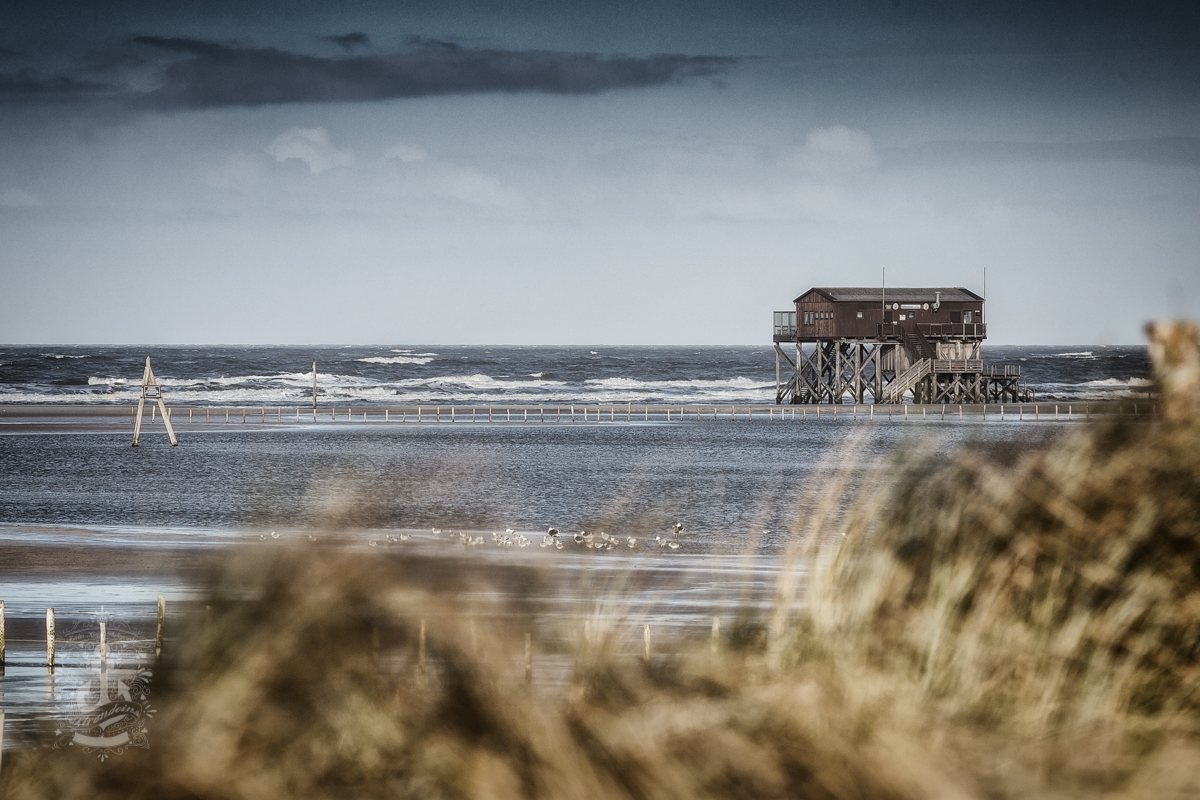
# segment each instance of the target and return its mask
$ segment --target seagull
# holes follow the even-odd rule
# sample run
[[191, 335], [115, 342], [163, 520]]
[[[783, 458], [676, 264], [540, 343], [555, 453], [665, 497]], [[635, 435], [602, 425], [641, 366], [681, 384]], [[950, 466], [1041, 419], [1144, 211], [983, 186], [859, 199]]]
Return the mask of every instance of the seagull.
[[672, 541], [668, 543], [668, 547], [673, 550], [677, 550], [681, 546], [679, 542]]
[[258, 538], [263, 541], [267, 540], [267, 536], [260, 533]]
[[400, 541], [407, 541], [410, 537], [411, 536], [407, 533], [401, 533], [399, 537]]
[[675, 535], [679, 535], [684, 529], [683, 523], [677, 522], [672, 526], [672, 530]]
[[369, 546], [373, 546], [371, 547], [377, 546], [377, 541], [373, 540], [369, 540]]
[[553, 527], [549, 527], [547, 535], [550, 537], [558, 537], [560, 533], [558, 529]]
[[441, 533], [441, 529], [435, 527], [430, 529], [432, 533], [435, 538], [439, 537]]
[[310, 542], [316, 542], [317, 540], [315, 536], [309, 533], [308, 538]]
[[277, 539], [279, 538], [279, 534], [274, 531], [273, 530], [270, 534], [270, 535], [272, 539]]
[[396, 543], [398, 540], [395, 536], [391, 535], [387, 535], [387, 541], [390, 543]]
[[559, 550], [563, 550], [563, 543], [558, 538], [554, 538], [554, 543], [555, 547]]
[[637, 539], [633, 537], [628, 537], [627, 541], [628, 547], [633, 548], [637, 545]]
[[581, 544], [584, 542], [585, 532], [582, 531], [574, 535], [574, 540], [576, 544]]

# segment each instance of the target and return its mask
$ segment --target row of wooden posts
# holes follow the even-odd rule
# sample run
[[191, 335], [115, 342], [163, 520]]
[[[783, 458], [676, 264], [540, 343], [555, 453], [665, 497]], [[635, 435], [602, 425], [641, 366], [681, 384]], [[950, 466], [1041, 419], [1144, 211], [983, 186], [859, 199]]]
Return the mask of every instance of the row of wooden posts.
[[[419, 622], [418, 649], [418, 660], [417, 664], [418, 674], [423, 680], [427, 674], [426, 651], [426, 620], [422, 618]], [[524, 636], [524, 659], [525, 681], [528, 686], [533, 683], [533, 651], [532, 634], [527, 632]], [[710, 647], [711, 653], [716, 654], [720, 647], [720, 617], [712, 616]], [[642, 645], [642, 659], [648, 663], [651, 659], [651, 627], [647, 622], [643, 627]], [[584, 621], [584, 642], [590, 646], [593, 638], [590, 618]], [[475, 622], [472, 618], [470, 625], [470, 636], [472, 651], [477, 650], [477, 642]]]
[[[56, 638], [54, 609], [50, 607], [46, 613], [46, 665], [51, 672], [55, 668], [56, 644], [93, 644], [93, 641], [60, 640]], [[164, 597], [158, 596], [157, 601], [157, 626], [155, 640], [155, 658], [160, 660], [163, 647], [166, 605]], [[419, 627], [418, 658], [419, 670], [424, 674], [426, 667], [426, 621], [421, 618]], [[4, 665], [6, 644], [4, 602], [0, 600], [0, 669]], [[99, 641], [100, 662], [103, 667], [107, 659], [107, 626], [105, 622], [99, 622]], [[525, 633], [525, 663], [527, 680], [532, 680], [532, 635]], [[649, 623], [643, 626], [643, 658], [649, 661], [651, 654], [651, 631]], [[711, 644], [714, 653], [718, 647], [720, 634], [720, 618], [712, 617]], [[591, 620], [587, 619], [584, 624], [584, 640], [590, 644], [592, 638]], [[471, 625], [472, 647], [476, 641], [474, 620]], [[41, 642], [42, 640], [13, 639], [14, 642]]]
[[[416, 406], [415, 410], [382, 408], [382, 422], [414, 422], [479, 422], [486, 411], [486, 422], [528, 422], [532, 416], [534, 422], [577, 422], [580, 416], [583, 422], [651, 421], [652, 416], [669, 422], [707, 419], [718, 420], [728, 413], [730, 419], [753, 420], [755, 412], [769, 421], [809, 420], [808, 411], [813, 411], [813, 419], [821, 421], [822, 413], [836, 421], [840, 410], [843, 416], [875, 420], [877, 407], [880, 418], [909, 420], [919, 412], [921, 420], [930, 418], [930, 406], [907, 404], [853, 404], [849, 409], [837, 405], [769, 406], [677, 406], [644, 406], [639, 410], [629, 404], [623, 409], [618, 406], [515, 407]], [[1075, 404], [1003, 404], [991, 406], [992, 413], [998, 412], [1001, 420], [1049, 420], [1052, 407], [1054, 420], [1090, 419], [1093, 415], [1092, 404], [1084, 402], [1081, 414]], [[241, 422], [266, 422], [274, 415], [276, 422], [284, 422], [283, 407], [279, 405], [273, 415], [264, 406], [255, 415], [252, 408], [206, 407], [202, 408], [205, 424], [215, 421], [229, 423], [240, 412]], [[373, 410], [375, 420], [380, 420], [379, 409], [330, 408], [326, 411], [330, 421], [367, 422]], [[964, 420], [964, 404], [933, 406], [933, 416], [945, 420], [949, 414]], [[318, 420], [318, 409], [297, 409], [289, 409], [287, 421]], [[1132, 416], [1156, 413], [1153, 405], [1132, 404]], [[988, 403], [965, 406], [973, 416], [976, 410], [986, 420], [989, 408]], [[195, 423], [196, 408], [187, 408], [187, 423]], [[169, 420], [177, 421], [180, 416], [168, 407]], [[1096, 409], [1096, 413], [1112, 413], [1110, 407]], [[131, 411], [130, 422], [135, 423], [135, 406]], [[152, 405], [152, 422], [157, 418]]]
[[[46, 612], [46, 666], [52, 672], [55, 666], [56, 644], [93, 644], [93, 641], [61, 640], [56, 637], [54, 607], [49, 607]], [[155, 658], [160, 659], [163, 647], [166, 606], [164, 596], [157, 596], [157, 626], [155, 640]], [[0, 600], [0, 670], [4, 668], [6, 646], [4, 601]], [[107, 626], [105, 622], [99, 622], [99, 641], [100, 657], [102, 666], [106, 664], [108, 643], [107, 638]], [[12, 639], [16, 642], [41, 643], [42, 639]]]

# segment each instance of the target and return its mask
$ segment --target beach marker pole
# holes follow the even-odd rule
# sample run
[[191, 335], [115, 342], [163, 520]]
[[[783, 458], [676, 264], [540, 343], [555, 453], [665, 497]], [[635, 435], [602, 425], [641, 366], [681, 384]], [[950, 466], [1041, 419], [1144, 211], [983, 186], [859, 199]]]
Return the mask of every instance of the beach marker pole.
[[164, 636], [165, 614], [165, 600], [164, 596], [157, 596], [157, 625], [155, 641], [155, 649], [156, 661], [161, 659], [161, 653], [163, 648]]
[[230, 410], [228, 407], [226, 410], [226, 419], [225, 421], [228, 425], [229, 420]]
[[958, 408], [959, 412], [960, 422], [963, 418], [963, 407], [960, 403]]
[[314, 416], [315, 416], [317, 404], [317, 375], [316, 362], [313, 362], [312, 373], [312, 404], [314, 411]]
[[47, 663], [48, 671], [52, 673], [54, 668], [55, 650], [55, 631], [54, 610], [52, 607], [47, 609], [46, 618]]
[[644, 624], [643, 633], [643, 642], [644, 646], [643, 657], [645, 662], [649, 663], [651, 651], [651, 636], [649, 624]]
[[171, 425], [169, 415], [165, 407], [160, 386], [153, 374], [149, 357], [147, 357], [140, 392], [139, 402], [137, 410], [132, 446], [137, 446], [140, 433], [140, 429], [146, 398], [157, 400], [157, 405], [152, 405], [152, 423], [153, 423], [156, 410], [163, 410], [164, 422], [172, 446], [176, 446], [178, 442]]
[[189, 425], [192, 424], [193, 420], [193, 409], [189, 408], [189, 417], [188, 419]]
[[100, 622], [100, 666], [102, 670], [106, 669], [107, 663], [106, 622]]

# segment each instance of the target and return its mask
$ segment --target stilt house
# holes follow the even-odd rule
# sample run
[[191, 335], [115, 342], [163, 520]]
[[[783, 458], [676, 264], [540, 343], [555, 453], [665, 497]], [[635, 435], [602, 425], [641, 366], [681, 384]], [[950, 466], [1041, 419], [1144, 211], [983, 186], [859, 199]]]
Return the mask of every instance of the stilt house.
[[[984, 368], [980, 347], [988, 332], [984, 316], [984, 298], [963, 287], [925, 288], [847, 288], [814, 287], [794, 299], [795, 310], [774, 313], [774, 334], [777, 374], [777, 403], [867, 402], [894, 403], [909, 398], [918, 403], [1018, 402], [1020, 367]], [[781, 347], [784, 343], [794, 346], [794, 358]], [[791, 374], [785, 376], [783, 366], [786, 362]]]

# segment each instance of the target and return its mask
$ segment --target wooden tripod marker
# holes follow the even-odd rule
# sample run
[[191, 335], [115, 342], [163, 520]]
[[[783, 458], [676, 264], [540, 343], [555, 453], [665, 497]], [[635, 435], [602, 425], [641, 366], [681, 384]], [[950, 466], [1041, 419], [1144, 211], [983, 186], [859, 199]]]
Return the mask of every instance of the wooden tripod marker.
[[177, 446], [178, 442], [173, 430], [163, 399], [161, 388], [153, 374], [149, 357], [147, 357], [141, 387], [141, 391], [136, 415], [132, 446], [137, 447], [146, 399], [156, 400], [157, 408], [162, 411], [162, 418], [172, 446]]

